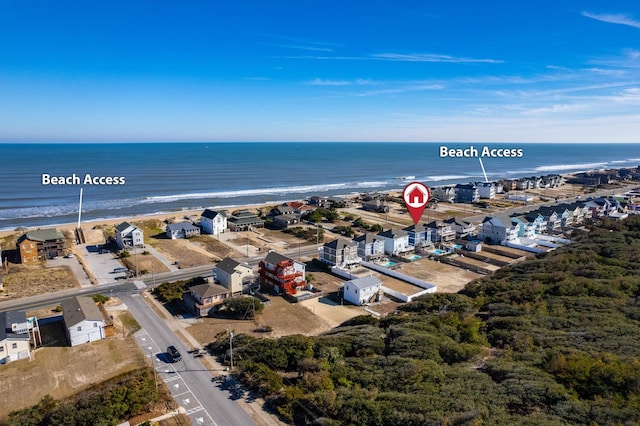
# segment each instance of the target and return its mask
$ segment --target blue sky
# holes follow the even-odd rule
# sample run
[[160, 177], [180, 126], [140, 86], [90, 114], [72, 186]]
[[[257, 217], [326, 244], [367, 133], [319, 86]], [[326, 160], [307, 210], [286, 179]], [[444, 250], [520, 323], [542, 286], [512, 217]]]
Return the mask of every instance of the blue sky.
[[443, 2], [407, 1], [215, 1], [211, 0], [75, 2], [0, 0], [0, 141], [361, 141], [638, 142], [640, 131], [640, 3], [631, 1]]

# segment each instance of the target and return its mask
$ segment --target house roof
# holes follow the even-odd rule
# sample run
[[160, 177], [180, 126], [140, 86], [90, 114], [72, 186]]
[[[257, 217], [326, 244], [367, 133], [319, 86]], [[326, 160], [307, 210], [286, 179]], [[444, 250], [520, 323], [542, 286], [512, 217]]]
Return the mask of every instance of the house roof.
[[223, 217], [226, 217], [226, 214], [224, 212], [220, 211], [216, 211], [208, 209], [205, 209], [201, 216], [202, 217], [209, 219], [213, 219], [217, 216], [219, 215]]
[[442, 221], [441, 221], [436, 220], [429, 223], [424, 224], [424, 227], [427, 228], [436, 229], [440, 229], [445, 227], [449, 225], [448, 224]]
[[504, 215], [498, 215], [491, 217], [487, 217], [483, 220], [483, 224], [487, 222], [489, 222], [493, 225], [500, 225], [500, 224], [505, 227], [511, 227], [513, 226], [511, 217]]
[[116, 226], [116, 231], [121, 232], [125, 231], [126, 230], [130, 227], [132, 226], [132, 225], [125, 221]]
[[406, 231], [392, 228], [386, 231], [379, 232], [378, 235], [382, 237], [389, 238], [395, 238], [407, 236], [408, 234]]
[[181, 231], [192, 231], [200, 229], [189, 222], [179, 222], [181, 223], [172, 224], [168, 224], [166, 228], [168, 232]]
[[356, 287], [361, 290], [372, 287], [380, 286], [383, 283], [376, 277], [371, 275], [351, 280], [344, 283], [345, 285], [350, 284]]
[[354, 241], [358, 243], [364, 241], [366, 245], [372, 243], [377, 240], [379, 241], [383, 241], [384, 239], [380, 237], [376, 234], [374, 233], [368, 232], [358, 237], [354, 238]]
[[102, 321], [105, 319], [96, 304], [91, 297], [85, 296], [76, 296], [76, 297], [62, 301], [61, 305], [63, 312], [64, 321], [67, 327], [71, 327], [86, 320], [95, 321]]
[[230, 257], [226, 257], [219, 262], [217, 263], [216, 267], [221, 270], [229, 274], [233, 274], [235, 272], [235, 268], [241, 263]]
[[265, 258], [266, 263], [274, 264], [274, 265], [279, 263], [283, 261], [287, 261], [294, 260], [290, 258], [280, 254], [274, 251], [270, 251]]
[[211, 297], [217, 295], [229, 293], [228, 289], [220, 285], [216, 284], [208, 283], [204, 284], [193, 286], [188, 289], [194, 294], [196, 294], [202, 298]]
[[61, 239], [64, 239], [64, 236], [61, 232], [54, 228], [49, 228], [47, 229], [39, 229], [34, 231], [30, 231], [26, 233], [20, 238], [20, 242], [26, 239], [33, 241], [42, 242]]
[[290, 214], [294, 213], [295, 210], [294, 207], [290, 206], [278, 206], [278, 207], [273, 210], [275, 210], [280, 212], [280, 214]]
[[344, 248], [345, 247], [355, 247], [358, 245], [353, 241], [348, 240], [340, 238], [339, 238], [332, 241], [325, 243], [324, 246], [332, 248], [336, 250], [340, 250]]
[[443, 222], [450, 225], [455, 224], [464, 227], [471, 226], [472, 224], [471, 222], [465, 221], [459, 218], [455, 217], [444, 220]]
[[[0, 312], [0, 342], [8, 338], [26, 340], [30, 339], [28, 333], [19, 334], [12, 331], [12, 324], [26, 322], [26, 317], [24, 311], [10, 311], [8, 312]], [[12, 318], [16, 315], [21, 316], [20, 318]]]
[[263, 224], [264, 220], [260, 219], [255, 215], [251, 215], [253, 216], [233, 217], [232, 218], [228, 220], [237, 226], [249, 225], [254, 224]]

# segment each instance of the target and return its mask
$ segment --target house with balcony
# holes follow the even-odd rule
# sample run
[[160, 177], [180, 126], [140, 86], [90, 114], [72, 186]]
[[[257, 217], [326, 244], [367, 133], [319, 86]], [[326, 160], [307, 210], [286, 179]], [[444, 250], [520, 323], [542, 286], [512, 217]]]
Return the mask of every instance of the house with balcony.
[[303, 263], [280, 254], [274, 251], [270, 251], [265, 258], [259, 264], [259, 274], [260, 284], [269, 290], [273, 289], [277, 293], [296, 294], [298, 289], [308, 287], [305, 278], [305, 273], [306, 265]]
[[390, 256], [398, 256], [413, 251], [415, 247], [409, 244], [409, 236], [407, 232], [403, 230], [393, 228], [386, 231], [379, 232], [377, 235], [385, 239], [384, 247], [385, 253]]
[[456, 232], [452, 228], [450, 224], [443, 221], [436, 220], [429, 223], [424, 224], [425, 231], [430, 233], [432, 242], [446, 243], [450, 242], [456, 238]]
[[63, 313], [63, 319], [66, 331], [68, 341], [71, 346], [76, 346], [81, 344], [93, 342], [105, 338], [105, 318], [96, 304], [91, 297], [85, 296], [78, 296], [62, 301], [60, 305]]
[[461, 239], [465, 239], [475, 236], [477, 230], [477, 226], [472, 223], [456, 217], [452, 217], [443, 221], [444, 224], [448, 225], [455, 234], [455, 238]]
[[9, 311], [7, 312], [0, 312], [0, 364], [4, 364], [14, 361], [22, 359], [30, 358], [31, 348], [39, 345], [41, 341], [36, 317], [27, 318], [24, 311]]
[[521, 218], [532, 227], [534, 234], [547, 234], [547, 226], [548, 226], [547, 222], [541, 214], [537, 211], [533, 211], [522, 215], [512, 215], [512, 217], [517, 216]]
[[218, 310], [224, 301], [231, 296], [230, 290], [218, 284], [206, 283], [204, 284], [196, 285], [189, 288], [189, 290], [183, 294], [183, 302], [192, 313], [197, 316], [209, 316]]
[[412, 225], [402, 229], [408, 233], [409, 239], [409, 245], [416, 247], [421, 246], [427, 245], [431, 245], [432, 241], [432, 230], [429, 228], [425, 228], [425, 224]]
[[568, 211], [565, 209], [560, 211], [559, 214], [554, 205], [551, 207], [541, 207], [535, 211], [540, 214], [544, 219], [547, 224], [547, 227], [545, 233], [549, 234], [560, 233], [563, 228], [563, 212], [566, 212], [566, 216], [568, 216]]
[[319, 251], [319, 259], [324, 263], [344, 269], [360, 264], [362, 259], [358, 254], [358, 246], [356, 242], [340, 238], [326, 243], [318, 249]]
[[509, 216], [503, 215], [498, 215], [491, 217], [486, 217], [479, 228], [478, 234], [478, 238], [485, 242], [501, 244], [505, 242], [515, 241], [518, 237], [518, 227], [512, 224], [512, 220]]
[[240, 210], [235, 212], [234, 212], [227, 222], [230, 230], [236, 232], [243, 231], [247, 231], [256, 228], [263, 228], [265, 223], [263, 219], [259, 218], [257, 214], [252, 212], [248, 210]]
[[478, 202], [480, 198], [477, 186], [472, 183], [467, 184], [457, 184], [455, 187], [456, 193], [456, 197], [455, 201], [458, 203], [474, 203]]
[[379, 301], [382, 296], [382, 282], [376, 277], [371, 275], [344, 282], [343, 288], [343, 299], [355, 305], [360, 306]]
[[357, 244], [357, 251], [358, 257], [362, 258], [365, 261], [375, 261], [385, 256], [384, 247], [385, 239], [373, 233], [368, 232], [352, 240]]
[[454, 203], [456, 199], [456, 189], [451, 186], [444, 186], [438, 187], [431, 188], [431, 197], [439, 201], [445, 202]]
[[511, 216], [512, 224], [518, 228], [518, 237], [523, 238], [530, 239], [535, 237], [536, 233], [536, 225], [532, 223], [527, 219], [523, 216], [515, 215], [517, 216]]
[[64, 247], [65, 241], [64, 236], [61, 232], [54, 228], [48, 229], [41, 229], [27, 232], [19, 237], [16, 243], [17, 252], [19, 257], [19, 262], [23, 264], [31, 264], [64, 255]]
[[225, 232], [228, 228], [227, 216], [224, 211], [217, 211], [209, 209], [205, 209], [201, 216], [200, 222], [201, 230], [202, 234], [218, 235]]
[[226, 257], [216, 264], [216, 265], [213, 269], [214, 280], [218, 282], [230, 292], [232, 296], [238, 295], [242, 294], [244, 285], [252, 282], [254, 278], [254, 274], [252, 268], [246, 263], [241, 263], [230, 257]]
[[476, 182], [478, 193], [480, 199], [494, 199], [496, 195], [497, 191], [496, 185], [492, 182]]
[[132, 225], [127, 222], [123, 222], [116, 226], [116, 233], [115, 238], [118, 248], [122, 250], [122, 249], [134, 247], [144, 247], [144, 235], [142, 230], [136, 226]]

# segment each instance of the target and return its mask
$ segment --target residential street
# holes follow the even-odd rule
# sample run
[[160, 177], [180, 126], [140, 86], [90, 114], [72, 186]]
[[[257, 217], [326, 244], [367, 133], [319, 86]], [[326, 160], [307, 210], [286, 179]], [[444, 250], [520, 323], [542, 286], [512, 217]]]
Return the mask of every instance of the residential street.
[[[160, 320], [139, 294], [121, 295], [123, 301], [143, 328], [135, 335], [136, 339], [145, 352], [153, 361], [154, 367], [167, 386], [177, 403], [185, 408], [194, 425], [253, 425], [257, 424], [230, 397], [229, 393], [218, 388], [212, 381], [213, 376], [220, 373], [210, 371], [202, 365], [200, 361], [187, 352], [192, 348], [186, 347], [175, 335], [164, 321]], [[169, 345], [175, 346], [182, 355], [182, 360], [175, 363], [169, 363], [166, 351]]]

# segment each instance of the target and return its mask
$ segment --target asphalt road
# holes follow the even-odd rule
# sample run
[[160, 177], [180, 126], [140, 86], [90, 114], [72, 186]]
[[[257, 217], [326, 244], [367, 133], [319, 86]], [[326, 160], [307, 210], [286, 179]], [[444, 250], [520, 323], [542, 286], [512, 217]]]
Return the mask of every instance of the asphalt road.
[[[160, 320], [139, 294], [127, 294], [120, 296], [130, 311], [143, 328], [134, 336], [141, 347], [152, 361], [158, 375], [165, 383], [171, 394], [178, 404], [184, 408], [191, 419], [193, 425], [222, 425], [247, 426], [256, 424], [240, 406], [230, 399], [230, 393], [219, 388], [212, 382], [213, 374], [217, 374], [206, 369], [199, 360], [188, 353], [188, 349], [175, 335], [165, 322]], [[182, 355], [182, 360], [174, 363], [169, 362], [166, 352], [168, 345], [174, 345]]]

